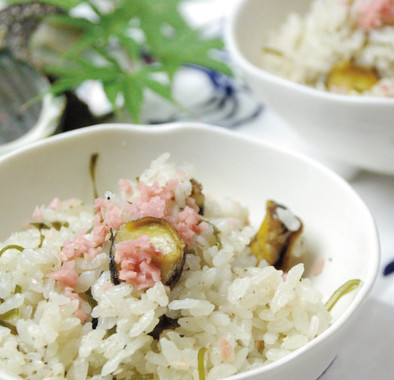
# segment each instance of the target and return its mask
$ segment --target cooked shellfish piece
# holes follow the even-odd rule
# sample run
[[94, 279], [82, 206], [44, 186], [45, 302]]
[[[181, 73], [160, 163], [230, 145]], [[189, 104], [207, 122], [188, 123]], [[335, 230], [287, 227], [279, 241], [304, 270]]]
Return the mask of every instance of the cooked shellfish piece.
[[292, 249], [303, 230], [303, 225], [301, 220], [296, 216], [286, 207], [277, 203], [272, 200], [268, 200], [266, 204], [266, 215], [256, 235], [250, 244], [251, 252], [257, 257], [258, 261], [266, 260], [269, 265], [273, 265], [278, 269], [289, 270], [288, 266], [292, 253]]
[[163, 254], [152, 256], [152, 262], [160, 269], [161, 277], [161, 281], [166, 285], [174, 285], [178, 280], [182, 272], [185, 260], [185, 244], [173, 226], [165, 220], [161, 218], [151, 217], [145, 217], [127, 223], [120, 228], [115, 237], [115, 245], [120, 242], [128, 240], [134, 240], [144, 235], [148, 236], [154, 248]]
[[362, 66], [350, 61], [334, 66], [326, 77], [326, 86], [330, 91], [334, 91], [336, 89], [347, 92], [354, 91], [361, 93], [370, 89], [379, 81], [379, 77], [376, 71], [372, 68], [366, 66]]

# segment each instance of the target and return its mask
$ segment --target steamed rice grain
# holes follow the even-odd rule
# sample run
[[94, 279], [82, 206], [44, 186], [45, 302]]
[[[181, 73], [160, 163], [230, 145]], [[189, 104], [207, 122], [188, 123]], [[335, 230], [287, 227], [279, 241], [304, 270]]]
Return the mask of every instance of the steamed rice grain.
[[[126, 281], [114, 286], [108, 266], [108, 248], [104, 242], [103, 249], [87, 259], [80, 255], [71, 261], [79, 280], [74, 289], [70, 290], [49, 274], [63, 268], [60, 253], [68, 241], [74, 239], [84, 230], [88, 238], [95, 219], [94, 208], [78, 200], [53, 201], [49, 206], [39, 206], [34, 213], [35, 218], [49, 227], [39, 230], [34, 227], [15, 233], [0, 245], [0, 249], [12, 244], [24, 247], [22, 252], [11, 248], [4, 251], [0, 258], [0, 315], [15, 310], [13, 317], [3, 318], [0, 327], [0, 369], [8, 374], [28, 379], [131, 379], [144, 375], [159, 379], [198, 379], [198, 351], [206, 347], [205, 363], [206, 379], [220, 379], [275, 361], [304, 345], [328, 328], [331, 319], [322, 302], [321, 294], [312, 287], [310, 280], [303, 278], [303, 264], [291, 268], [285, 279], [282, 272], [261, 262], [259, 266], [248, 245], [256, 230], [248, 224], [245, 207], [236, 202], [211, 197], [206, 203], [204, 217], [208, 223], [190, 241], [182, 276], [172, 289], [159, 281], [147, 289], [141, 291]], [[176, 177], [178, 183], [173, 193], [182, 208], [189, 202], [193, 169], [189, 167], [176, 168], [167, 154], [160, 157], [139, 177], [151, 191], [158, 182], [163, 187]], [[107, 196], [118, 204], [140, 195], [137, 190], [132, 195], [123, 188]], [[164, 316], [177, 322], [155, 338], [151, 334]], [[220, 245], [214, 231], [212, 224], [220, 231]], [[55, 222], [60, 222], [61, 228], [54, 228]]]
[[272, 73], [295, 82], [317, 88], [321, 90], [342, 93], [346, 93], [347, 89], [336, 87], [328, 88], [326, 82], [327, 76], [334, 66], [347, 62], [353, 62], [359, 65], [376, 70], [380, 80], [370, 89], [363, 92], [352, 91], [351, 95], [364, 95], [390, 97], [394, 97], [394, 0], [312, 0], [310, 6], [309, 11], [304, 15], [293, 13], [288, 15], [285, 22], [277, 29], [271, 31], [264, 42], [263, 52], [261, 59], [261, 67]]

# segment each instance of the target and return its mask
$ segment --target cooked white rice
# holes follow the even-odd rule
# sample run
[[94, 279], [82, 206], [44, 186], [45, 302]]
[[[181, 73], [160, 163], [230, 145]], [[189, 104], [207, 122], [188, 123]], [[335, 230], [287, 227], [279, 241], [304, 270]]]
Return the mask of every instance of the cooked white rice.
[[[297, 265], [284, 277], [282, 272], [262, 263], [256, 266], [256, 260], [247, 246], [256, 230], [247, 223], [247, 210], [237, 202], [226, 199], [220, 200], [210, 196], [206, 199], [205, 218], [220, 230], [220, 247], [212, 226], [194, 238], [190, 246], [195, 252], [188, 254], [181, 278], [171, 291], [160, 281], [147, 290], [139, 291], [125, 281], [115, 286], [111, 282], [108, 266], [108, 252], [102, 252], [89, 261], [78, 257], [74, 262], [80, 279], [75, 291], [84, 298], [81, 308], [89, 316], [84, 324], [76, 315], [78, 300], [71, 300], [53, 278], [48, 278], [47, 274], [60, 267], [59, 253], [66, 240], [73, 239], [80, 229], [90, 230], [94, 216], [93, 207], [76, 200], [68, 200], [57, 204], [56, 208], [47, 206], [38, 208], [43, 222], [49, 225], [56, 220], [64, 223], [59, 231], [54, 228], [40, 230], [45, 237], [40, 248], [40, 232], [36, 227], [12, 234], [0, 247], [15, 244], [26, 248], [21, 252], [15, 249], [8, 249], [0, 256], [0, 310], [3, 320], [0, 326], [0, 368], [6, 373], [27, 379], [137, 379], [141, 378], [170, 379], [198, 379], [198, 351], [206, 347], [205, 362], [206, 378], [212, 380], [222, 378], [276, 361], [302, 346], [317, 336], [330, 325], [330, 315], [323, 306], [321, 294], [312, 287], [309, 279], [303, 277], [303, 265]], [[157, 159], [139, 178], [152, 184], [156, 179], [163, 183], [179, 172], [168, 160], [168, 154]], [[190, 179], [193, 175], [193, 169], [183, 168], [182, 181], [175, 190], [181, 204], [190, 194]], [[156, 341], [150, 334], [164, 314], [178, 321], [179, 327], [164, 331]], [[92, 308], [83, 295], [89, 290], [97, 305]], [[17, 315], [3, 318], [11, 310], [17, 310]], [[120, 192], [112, 198], [120, 199], [125, 196]], [[97, 326], [92, 326], [92, 317], [98, 320]]]
[[[380, 79], [370, 90], [362, 93], [364, 95], [394, 97], [394, 1], [387, 0], [312, 0], [309, 11], [304, 15], [293, 13], [289, 14], [285, 22], [277, 29], [269, 33], [265, 42], [261, 62], [261, 67], [270, 72], [293, 81], [323, 90], [327, 90], [325, 83], [326, 76], [334, 66], [352, 60], [359, 65], [376, 69]], [[391, 12], [391, 20], [387, 20], [380, 25], [378, 12]], [[360, 27], [364, 25], [368, 22], [372, 23], [375, 21], [377, 25]], [[340, 92], [339, 88], [329, 90]], [[361, 9], [368, 9], [363, 14]], [[353, 95], [360, 94], [354, 90]], [[387, 11], [390, 6], [392, 11]]]

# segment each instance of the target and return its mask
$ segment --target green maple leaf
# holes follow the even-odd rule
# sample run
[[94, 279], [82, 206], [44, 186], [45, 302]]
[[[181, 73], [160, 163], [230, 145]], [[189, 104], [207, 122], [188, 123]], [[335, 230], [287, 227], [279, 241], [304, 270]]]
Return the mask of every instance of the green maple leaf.
[[[55, 65], [45, 65], [44, 70], [56, 79], [51, 91], [55, 93], [61, 93], [67, 90], [73, 90], [86, 80], [96, 80], [101, 82], [107, 97], [114, 109], [119, 114], [119, 99], [123, 101], [123, 105], [134, 122], [139, 122], [145, 91], [149, 89], [170, 102], [174, 103], [171, 91], [172, 80], [175, 73], [185, 64], [194, 64], [231, 74], [229, 67], [214, 56], [212, 52], [223, 47], [223, 41], [218, 38], [202, 38], [202, 31], [191, 28], [179, 12], [179, 7], [183, 0], [107, 0], [113, 8], [110, 12], [102, 12], [93, 1], [73, 0], [41, 0], [41, 2], [54, 5], [63, 10], [63, 14], [47, 16], [47, 21], [56, 26], [72, 29], [79, 36], [72, 47], [62, 53]], [[69, 11], [81, 4], [91, 7], [92, 19], [73, 16]], [[13, 3], [19, 3], [28, 1], [9, 0]]]

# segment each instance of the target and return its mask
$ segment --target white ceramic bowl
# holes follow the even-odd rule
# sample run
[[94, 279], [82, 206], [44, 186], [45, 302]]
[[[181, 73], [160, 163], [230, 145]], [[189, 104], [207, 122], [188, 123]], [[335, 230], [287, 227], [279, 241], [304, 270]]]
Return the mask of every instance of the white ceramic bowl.
[[394, 99], [350, 96], [328, 93], [295, 83], [269, 73], [258, 67], [264, 39], [268, 32], [282, 24], [290, 12], [302, 14], [307, 12], [311, 0], [237, 0], [237, 4], [230, 13], [226, 31], [227, 46], [235, 64], [240, 73], [259, 99], [279, 115], [313, 146], [324, 154], [348, 164], [385, 173], [394, 174]]
[[93, 195], [92, 184], [89, 172], [89, 158], [92, 153], [99, 153], [96, 180], [99, 192], [116, 188], [118, 178], [135, 177], [155, 158], [163, 152], [170, 152], [174, 161], [180, 163], [190, 162], [196, 169], [196, 177], [203, 185], [206, 192], [229, 196], [240, 201], [250, 208], [251, 223], [258, 227], [265, 213], [265, 201], [270, 198], [285, 204], [303, 219], [305, 239], [312, 252], [318, 257], [325, 258], [326, 263], [322, 273], [312, 279], [314, 284], [323, 294], [325, 301], [342, 284], [350, 279], [359, 278], [364, 284], [356, 291], [341, 298], [333, 310], [335, 323], [319, 337], [285, 358], [267, 366], [231, 377], [234, 380], [248, 379], [281, 380], [315, 380], [328, 366], [346, 340], [346, 331], [371, 290], [378, 270], [379, 256], [379, 243], [374, 221], [368, 209], [355, 192], [346, 182], [329, 170], [308, 158], [220, 128], [186, 123], [156, 126], [104, 125], [87, 128], [48, 138], [0, 158], [0, 182], [1, 188], [0, 209], [0, 241], [12, 232], [20, 229], [28, 221], [35, 205], [48, 204], [55, 196], [63, 199], [77, 197], [91, 203]]

